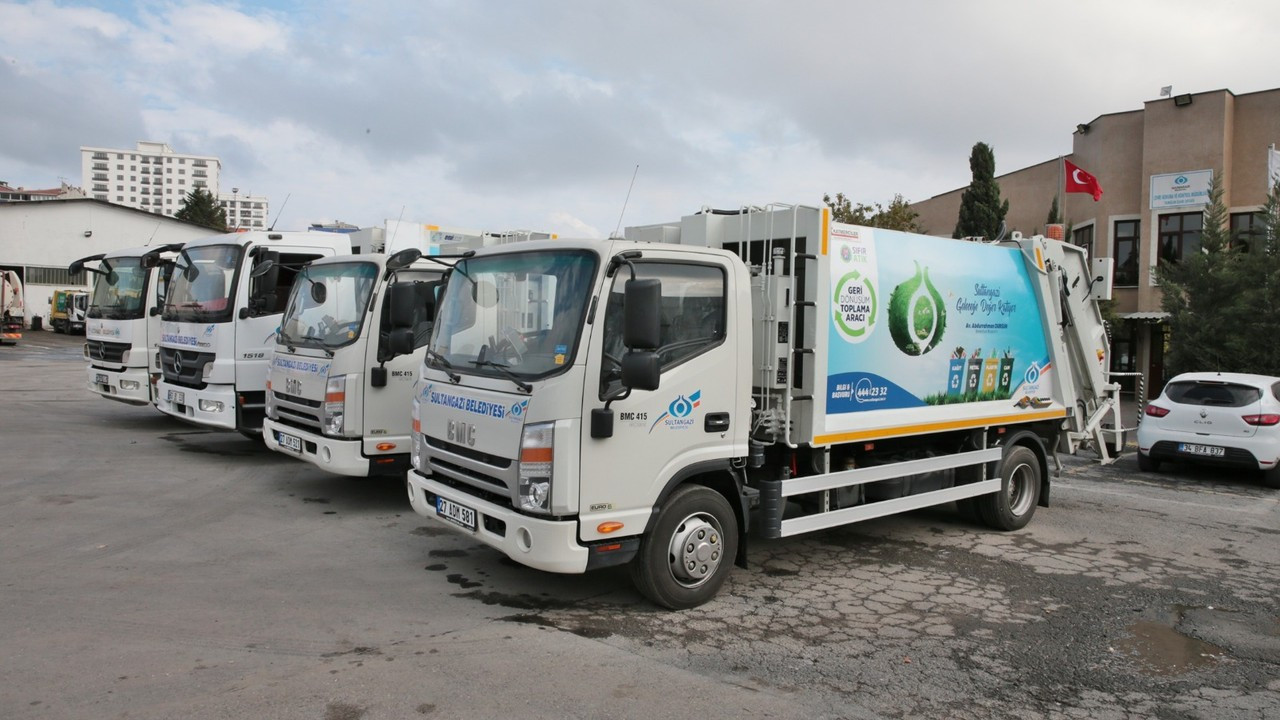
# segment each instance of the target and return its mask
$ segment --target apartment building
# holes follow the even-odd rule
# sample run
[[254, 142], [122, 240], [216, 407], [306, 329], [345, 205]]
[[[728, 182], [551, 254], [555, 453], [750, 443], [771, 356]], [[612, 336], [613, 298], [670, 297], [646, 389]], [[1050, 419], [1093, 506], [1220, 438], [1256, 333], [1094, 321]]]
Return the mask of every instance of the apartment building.
[[[1227, 90], [1175, 95], [1146, 102], [1142, 109], [1103, 115], [1075, 126], [1072, 153], [1065, 158], [1097, 178], [1104, 195], [1096, 202], [1090, 194], [1063, 194], [1062, 213], [1072, 236], [1066, 239], [1085, 248], [1095, 257], [1114, 258], [1115, 309], [1120, 320], [1112, 329], [1112, 371], [1142, 373], [1148, 398], [1161, 388], [1165, 380], [1164, 355], [1169, 339], [1155, 268], [1162, 263], [1172, 263], [1198, 249], [1209, 184], [1214, 176], [1221, 179], [1232, 232], [1239, 242], [1246, 242], [1269, 189], [1269, 150], [1280, 142], [1280, 88], [1238, 95]], [[1062, 158], [1056, 158], [997, 177], [1003, 197], [1010, 202], [1007, 227], [1027, 234], [1044, 233], [1049, 211], [1064, 182]], [[955, 228], [963, 187], [911, 205], [922, 227], [932, 234], [950, 235]], [[1122, 383], [1136, 390], [1136, 382], [1128, 377]], [[998, 137], [992, 143], [999, 159]]]
[[253, 195], [247, 192], [242, 194], [238, 188], [232, 188], [232, 192], [228, 193], [224, 192], [217, 194], [218, 203], [225, 210], [227, 227], [232, 230], [260, 230], [270, 227], [269, 218], [269, 204], [266, 197]]
[[182, 207], [184, 197], [191, 191], [198, 188], [208, 191], [216, 197], [220, 195], [221, 162], [218, 157], [178, 153], [165, 143], [139, 141], [134, 149], [127, 149], [81, 146], [82, 166], [82, 186], [89, 197], [156, 214], [172, 216]]

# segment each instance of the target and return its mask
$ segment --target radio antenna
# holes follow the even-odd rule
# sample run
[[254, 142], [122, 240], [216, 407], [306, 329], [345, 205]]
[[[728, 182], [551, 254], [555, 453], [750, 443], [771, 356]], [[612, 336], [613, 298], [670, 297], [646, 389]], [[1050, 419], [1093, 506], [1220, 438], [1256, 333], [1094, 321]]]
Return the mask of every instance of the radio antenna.
[[396, 227], [393, 231], [391, 238], [384, 241], [383, 252], [385, 253], [385, 249], [388, 245], [394, 247], [394, 240], [400, 226], [406, 206], [402, 205], [399, 217], [398, 216]]
[[278, 221], [281, 215], [284, 208], [291, 197], [291, 193], [287, 195], [285, 201], [281, 205], [278, 211], [275, 219], [267, 229], [268, 233], [269, 232], [273, 231], [275, 225]]
[[629, 199], [631, 193], [634, 186], [635, 179], [638, 174], [639, 164], [637, 164], [633, 173], [633, 176], [627, 192], [617, 226], [614, 233], [611, 237], [617, 238]]

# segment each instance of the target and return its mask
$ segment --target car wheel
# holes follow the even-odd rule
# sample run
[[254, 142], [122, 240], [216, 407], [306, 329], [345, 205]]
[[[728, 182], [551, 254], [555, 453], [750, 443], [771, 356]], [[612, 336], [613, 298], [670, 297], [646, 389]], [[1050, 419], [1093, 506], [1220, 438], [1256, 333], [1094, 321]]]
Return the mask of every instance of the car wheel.
[[631, 567], [633, 581], [639, 591], [656, 604], [675, 610], [687, 609], [703, 604], [715, 596], [731, 571], [737, 551], [738, 525], [733, 509], [720, 493], [701, 485], [685, 485], [675, 490], [663, 505], [653, 529], [643, 540]]
[[1160, 467], [1160, 462], [1139, 451], [1138, 456], [1138, 465], [1140, 470], [1144, 472], [1158, 472]]
[[1272, 489], [1280, 489], [1280, 463], [1270, 469], [1261, 472], [1261, 476], [1263, 485]]

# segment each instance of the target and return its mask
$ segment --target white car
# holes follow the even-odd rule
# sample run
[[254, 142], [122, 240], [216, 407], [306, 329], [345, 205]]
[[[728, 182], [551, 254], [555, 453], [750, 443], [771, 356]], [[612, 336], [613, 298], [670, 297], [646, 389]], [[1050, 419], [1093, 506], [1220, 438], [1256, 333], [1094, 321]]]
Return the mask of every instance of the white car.
[[1163, 461], [1181, 461], [1221, 467], [1261, 471], [1264, 484], [1272, 489], [1280, 487], [1280, 378], [1253, 374], [1200, 372], [1180, 374], [1168, 382], [1161, 394], [1147, 405], [1137, 433], [1139, 468], [1144, 471], [1157, 471]]

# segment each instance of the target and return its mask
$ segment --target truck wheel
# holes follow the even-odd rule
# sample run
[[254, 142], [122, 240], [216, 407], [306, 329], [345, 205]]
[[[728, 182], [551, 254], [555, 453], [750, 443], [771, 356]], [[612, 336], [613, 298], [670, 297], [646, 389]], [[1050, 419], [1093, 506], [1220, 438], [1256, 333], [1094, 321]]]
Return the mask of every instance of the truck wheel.
[[631, 566], [632, 579], [638, 590], [656, 604], [676, 611], [702, 605], [716, 595], [730, 572], [737, 553], [738, 533], [737, 520], [732, 508], [722, 495], [704, 486], [685, 484], [672, 493], [660, 511], [652, 532], [643, 539], [638, 553]]
[[1001, 491], [977, 498], [978, 508], [983, 520], [989, 527], [1007, 531], [1020, 529], [1029, 522], [1037, 507], [1041, 483], [1041, 473], [1039, 461], [1035, 453], [1024, 446], [1015, 446], [1006, 453], [1001, 462], [1000, 471], [1002, 482]]
[[1137, 458], [1140, 471], [1147, 472], [1158, 472], [1160, 468], [1160, 462], [1139, 451]]

